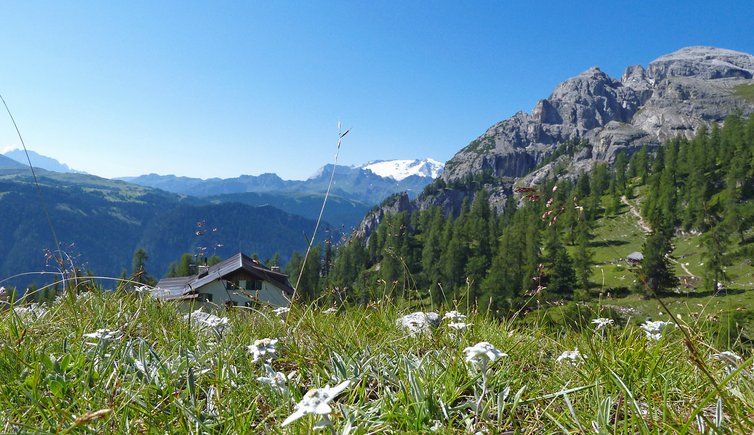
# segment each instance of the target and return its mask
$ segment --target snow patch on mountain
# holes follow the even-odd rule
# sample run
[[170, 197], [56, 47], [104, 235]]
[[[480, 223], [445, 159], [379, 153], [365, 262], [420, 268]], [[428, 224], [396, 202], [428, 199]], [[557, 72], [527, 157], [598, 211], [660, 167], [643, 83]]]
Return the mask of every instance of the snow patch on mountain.
[[363, 169], [369, 170], [379, 176], [386, 178], [391, 178], [400, 181], [411, 176], [416, 175], [423, 177], [428, 177], [435, 178], [442, 174], [444, 164], [431, 158], [426, 158], [428, 159], [375, 161], [362, 166]]

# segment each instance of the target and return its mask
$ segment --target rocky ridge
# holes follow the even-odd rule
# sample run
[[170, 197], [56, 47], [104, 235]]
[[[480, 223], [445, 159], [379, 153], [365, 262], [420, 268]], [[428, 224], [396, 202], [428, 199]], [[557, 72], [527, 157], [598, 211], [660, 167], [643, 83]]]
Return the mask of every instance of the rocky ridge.
[[[561, 175], [576, 177], [580, 172], [589, 171], [596, 162], [612, 162], [619, 151], [630, 154], [644, 146], [657, 147], [667, 140], [679, 136], [691, 138], [701, 126], [722, 122], [728, 115], [738, 112], [744, 116], [754, 113], [754, 100], [747, 96], [754, 87], [754, 55], [720, 48], [696, 46], [684, 48], [654, 60], [645, 69], [642, 65], [629, 66], [620, 79], [611, 78], [597, 67], [593, 67], [557, 86], [549, 97], [538, 102], [530, 113], [520, 112], [494, 125], [462, 149], [446, 164], [441, 177], [413, 201], [402, 195], [394, 196], [368, 214], [356, 230], [355, 237], [366, 238], [387, 213], [420, 210], [439, 205], [447, 214], [458, 214], [464, 199], [471, 200], [478, 189], [483, 188], [489, 192], [491, 204], [501, 211], [510, 196], [513, 185], [536, 185], [550, 176], [558, 166]], [[562, 156], [549, 163], [544, 162], [566, 141], [579, 141], [586, 144], [572, 157]]]
[[542, 178], [542, 174], [529, 174], [560, 144], [568, 140], [587, 140], [592, 149], [575, 159], [574, 171], [588, 170], [595, 161], [612, 161], [619, 150], [630, 152], [645, 145], [655, 146], [678, 135], [690, 138], [700, 126], [723, 121], [729, 114], [739, 111], [744, 116], [754, 112], [754, 102], [738, 95], [739, 87], [754, 86], [754, 55], [712, 47], [687, 47], [654, 60], [645, 68], [639, 65], [628, 67], [620, 79], [614, 79], [595, 67], [558, 85], [549, 97], [538, 102], [530, 114], [522, 112], [496, 124], [460, 151], [447, 164], [442, 178], [447, 182], [482, 172], [490, 172], [496, 177], [522, 177], [528, 174], [530, 179]]

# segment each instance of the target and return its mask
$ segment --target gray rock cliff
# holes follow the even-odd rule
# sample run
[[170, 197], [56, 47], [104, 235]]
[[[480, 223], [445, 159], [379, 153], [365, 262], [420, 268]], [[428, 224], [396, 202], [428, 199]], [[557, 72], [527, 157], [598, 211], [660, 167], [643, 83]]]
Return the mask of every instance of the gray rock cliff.
[[737, 110], [744, 116], [754, 112], [754, 102], [738, 95], [737, 88], [754, 85], [754, 55], [711, 47], [687, 47], [654, 60], [646, 69], [641, 66], [629, 66], [620, 80], [614, 79], [595, 67], [558, 85], [549, 97], [537, 103], [530, 114], [520, 112], [494, 125], [455, 155], [446, 165], [443, 180], [448, 181], [463, 179], [469, 175], [487, 171], [497, 177], [526, 177], [533, 180], [542, 178], [542, 174], [530, 173], [560, 144], [570, 139], [585, 139], [592, 147], [591, 153], [581, 156], [574, 169], [588, 170], [595, 161], [612, 161], [618, 151], [636, 149], [645, 145], [656, 146], [675, 136], [691, 137], [701, 125], [719, 122]]
[[[448, 214], [458, 214], [464, 199], [471, 201], [479, 184], [469, 184], [469, 180], [482, 177], [485, 181], [482, 187], [490, 193], [490, 204], [500, 211], [511, 194], [513, 185], [536, 185], [551, 177], [558, 165], [560, 176], [575, 178], [579, 173], [591, 170], [596, 162], [613, 162], [617, 153], [623, 151], [630, 154], [644, 146], [657, 147], [665, 141], [678, 136], [691, 138], [701, 126], [721, 122], [729, 115], [737, 112], [744, 116], [754, 113], [754, 100], [745, 96], [754, 83], [754, 55], [712, 47], [687, 47], [654, 60], [645, 68], [639, 65], [627, 67], [621, 79], [613, 79], [595, 66], [558, 85], [549, 97], [538, 102], [530, 113], [520, 112], [494, 125], [458, 152], [445, 166], [442, 181], [444, 186], [411, 202], [398, 200], [378, 209], [366, 217], [356, 234], [366, 238], [385, 214], [393, 211], [419, 210], [438, 205]], [[560, 145], [569, 140], [589, 143], [571, 158], [563, 156], [547, 164], [543, 163]], [[492, 176], [495, 180], [489, 181], [484, 175]]]

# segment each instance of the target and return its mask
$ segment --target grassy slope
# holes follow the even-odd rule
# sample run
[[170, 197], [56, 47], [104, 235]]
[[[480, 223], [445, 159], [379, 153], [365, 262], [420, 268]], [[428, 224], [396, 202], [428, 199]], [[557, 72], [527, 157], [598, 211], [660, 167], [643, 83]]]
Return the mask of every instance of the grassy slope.
[[[672, 256], [675, 260], [675, 276], [688, 276], [680, 264], [686, 264], [686, 269], [699, 278], [693, 288], [681, 288], [682, 294], [663, 297], [674, 312], [691, 319], [699, 318], [717, 322], [731, 320], [737, 322], [746, 337], [754, 339], [754, 271], [749, 258], [737, 257], [727, 269], [731, 281], [726, 285], [727, 289], [714, 295], [704, 289], [704, 250], [698, 235], [686, 234], [675, 237], [673, 241], [675, 248]], [[622, 258], [634, 251], [641, 252], [645, 236], [636, 219], [627, 206], [622, 205], [619, 214], [599, 220], [593, 234], [592, 246], [595, 264], [591, 278], [594, 293], [601, 294], [603, 304], [633, 308], [634, 322], [641, 322], [648, 318], [668, 320], [668, 315], [655, 299], [647, 300], [637, 295], [627, 294], [636, 279], [636, 273]], [[641, 207], [641, 196], [630, 201], [636, 207]], [[732, 251], [739, 250], [738, 240], [733, 241]]]
[[[295, 306], [285, 323], [268, 310], [227, 313], [230, 327], [221, 335], [191, 327], [174, 305], [160, 303], [139, 294], [93, 292], [62, 298], [40, 319], [19, 316], [8, 310], [0, 314], [0, 432], [170, 433], [309, 433], [317, 419], [308, 415], [283, 429], [280, 425], [308, 389], [351, 380], [351, 385], [332, 402], [332, 421], [339, 433], [348, 427], [360, 434], [380, 431], [462, 433], [475, 431], [537, 433], [590, 431], [596, 427], [604, 433], [684, 433], [698, 428], [697, 418], [713, 427], [718, 397], [715, 384], [722, 390], [723, 430], [751, 433], [754, 398], [750, 359], [731, 377], [702, 332], [693, 336], [699, 362], [694, 365], [678, 328], [670, 328], [659, 342], [649, 342], [642, 331], [632, 325], [593, 332], [588, 318], [583, 318], [584, 329], [548, 329], [538, 324], [499, 322], [472, 313], [468, 330], [454, 334], [445, 322], [431, 334], [413, 337], [395, 325], [396, 319], [405, 312], [388, 303], [330, 313]], [[264, 337], [279, 338], [277, 357], [271, 367], [289, 376], [286, 393], [273, 390], [256, 379], [266, 374], [261, 364], [253, 362], [245, 347]], [[486, 340], [509, 355], [491, 365], [478, 412], [476, 402], [482, 390], [482, 377], [465, 362], [464, 348]], [[102, 342], [83, 335], [104, 327], [119, 332], [121, 338]], [[578, 348], [586, 358], [577, 365], [556, 360], [563, 351]], [[715, 382], [700, 374], [700, 366], [709, 371]]]

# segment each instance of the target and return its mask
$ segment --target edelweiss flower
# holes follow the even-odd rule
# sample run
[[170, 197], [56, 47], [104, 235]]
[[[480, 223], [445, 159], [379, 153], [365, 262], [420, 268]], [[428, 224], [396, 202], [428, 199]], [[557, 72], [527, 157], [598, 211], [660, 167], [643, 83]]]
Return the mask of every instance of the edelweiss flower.
[[92, 333], [83, 334], [83, 337], [96, 339], [102, 341], [119, 340], [122, 335], [119, 331], [113, 331], [106, 329], [100, 329]]
[[269, 364], [265, 364], [264, 366], [268, 376], [263, 376], [257, 377], [257, 381], [268, 385], [274, 389], [282, 393], [287, 390], [286, 386], [288, 381], [293, 374], [293, 373], [287, 376], [281, 372], [276, 372]]
[[556, 362], [567, 361], [575, 365], [577, 365], [582, 362], [584, 358], [577, 348], [572, 351], [564, 351], [556, 360]]
[[674, 325], [670, 322], [660, 321], [651, 321], [647, 320], [641, 327], [646, 332], [647, 339], [657, 341], [661, 338], [662, 332], [666, 327]]
[[283, 427], [304, 416], [310, 414], [316, 414], [326, 416], [333, 411], [329, 404], [332, 400], [349, 386], [351, 381], [347, 380], [333, 387], [325, 386], [324, 388], [312, 389], [307, 392], [299, 403], [295, 405], [295, 410], [281, 425]]
[[453, 322], [458, 322], [456, 321], [464, 320], [467, 316], [460, 313], [461, 312], [455, 311], [448, 311], [450, 312], [446, 312], [442, 319], [449, 319]]
[[460, 322], [452, 322], [454, 323], [449, 323], [447, 326], [453, 329], [460, 331], [465, 329], [469, 326], [471, 325], [471, 324]]
[[603, 318], [596, 318], [591, 321], [591, 323], [596, 324], [595, 332], [610, 325], [614, 325], [614, 321], [613, 319]]
[[32, 303], [31, 305], [25, 306], [14, 307], [13, 310], [15, 314], [24, 320], [33, 321], [39, 320], [47, 314], [48, 310], [42, 306], [36, 303]]
[[466, 361], [476, 366], [480, 366], [484, 370], [489, 363], [495, 361], [499, 358], [507, 355], [496, 348], [491, 344], [487, 342], [480, 342], [473, 346], [465, 348], [464, 351], [466, 354]]
[[194, 324], [195, 324], [201, 329], [214, 329], [220, 335], [228, 326], [228, 317], [219, 317], [212, 314], [206, 313], [200, 310], [197, 310], [189, 314], [184, 315], [184, 319], [189, 320]]
[[263, 338], [265, 339], [256, 340], [252, 345], [247, 346], [248, 351], [252, 354], [253, 358], [252, 362], [256, 362], [264, 357], [265, 362], [270, 362], [276, 355], [276, 344], [278, 341], [278, 339]]
[[283, 316], [289, 312], [290, 312], [290, 308], [288, 307], [280, 307], [273, 310], [274, 315], [275, 314], [282, 317]]

